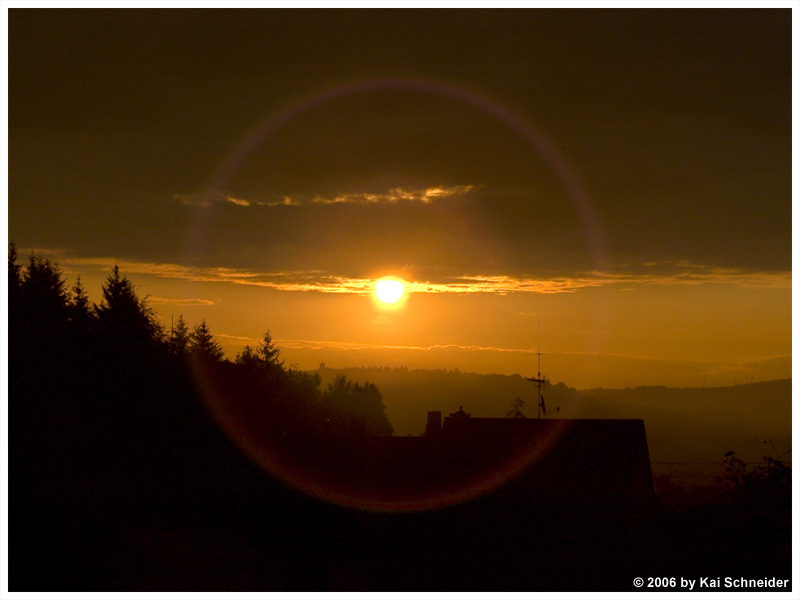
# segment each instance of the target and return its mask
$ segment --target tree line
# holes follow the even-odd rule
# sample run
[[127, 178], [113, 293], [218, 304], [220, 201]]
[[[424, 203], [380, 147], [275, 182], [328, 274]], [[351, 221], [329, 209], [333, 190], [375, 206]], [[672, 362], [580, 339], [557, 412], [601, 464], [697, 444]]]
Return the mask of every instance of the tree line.
[[45, 462], [63, 460], [93, 444], [93, 451], [109, 459], [129, 460], [132, 454], [162, 453], [208, 417], [209, 402], [239, 419], [257, 436], [391, 435], [393, 430], [386, 415], [381, 393], [374, 384], [358, 384], [341, 377], [322, 388], [319, 377], [286, 367], [268, 330], [255, 348], [248, 346], [232, 360], [227, 360], [204, 319], [192, 327], [181, 316], [167, 332], [145, 298], [140, 297], [133, 283], [115, 265], [103, 284], [99, 304], [91, 301], [79, 276], [70, 287], [57, 263], [33, 254], [25, 263], [19, 263], [16, 246], [11, 242], [8, 255], [9, 375], [9, 408], [12, 473], [23, 480]]

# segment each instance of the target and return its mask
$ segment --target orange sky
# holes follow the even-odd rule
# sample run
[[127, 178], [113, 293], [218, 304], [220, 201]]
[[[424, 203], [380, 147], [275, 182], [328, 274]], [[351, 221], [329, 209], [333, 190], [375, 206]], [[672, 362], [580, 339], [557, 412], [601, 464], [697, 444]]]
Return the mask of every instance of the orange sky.
[[[167, 326], [182, 313], [191, 324], [205, 318], [230, 358], [269, 328], [288, 362], [303, 368], [379, 365], [535, 375], [537, 350], [548, 378], [577, 388], [653, 384], [697, 386], [791, 377], [791, 11], [406, 11], [402, 12], [326, 11], [87, 11], [14, 11], [9, 18], [9, 108], [8, 235], [25, 255], [35, 251], [58, 261], [71, 282], [80, 273], [94, 302], [100, 300], [100, 284], [115, 262], [149, 300]], [[371, 298], [373, 282], [390, 274], [408, 282], [407, 300], [395, 310], [384, 309]]]
[[[553, 293], [525, 292], [457, 291], [408, 292], [398, 308], [377, 302], [366, 281], [355, 291], [335, 293], [316, 291], [286, 291], [265, 286], [221, 281], [194, 281], [172, 274], [155, 275], [157, 265], [121, 264], [123, 270], [139, 287], [168, 329], [171, 319], [183, 315], [191, 324], [205, 318], [231, 359], [247, 344], [254, 346], [267, 328], [282, 348], [286, 363], [313, 370], [321, 361], [332, 367], [357, 366], [401, 366], [529, 375], [536, 373], [537, 334], [541, 338], [542, 370], [550, 378], [578, 388], [664, 384], [675, 386], [728, 385], [791, 376], [791, 283], [789, 275], [745, 280], [736, 274], [708, 276], [707, 280], [627, 280]], [[100, 298], [100, 286], [107, 273], [97, 260], [91, 264], [68, 259], [59, 261], [71, 282], [80, 273], [93, 299]]]

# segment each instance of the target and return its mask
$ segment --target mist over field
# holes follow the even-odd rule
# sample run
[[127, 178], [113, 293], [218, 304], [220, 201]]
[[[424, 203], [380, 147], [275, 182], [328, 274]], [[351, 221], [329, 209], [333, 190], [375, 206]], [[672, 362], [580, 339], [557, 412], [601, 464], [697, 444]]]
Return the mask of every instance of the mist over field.
[[[775, 458], [791, 448], [791, 379], [719, 387], [697, 388], [673, 388], [661, 386], [642, 386], [633, 388], [577, 390], [562, 382], [547, 385], [543, 391], [547, 410], [561, 409], [545, 418], [592, 419], [644, 419], [651, 461], [655, 473], [671, 473], [690, 484], [711, 483], [727, 452], [732, 450], [747, 463], [763, 462], [766, 455]], [[345, 375], [354, 381], [375, 383], [382, 394], [388, 417], [394, 428], [394, 436], [421, 435], [425, 427], [427, 411], [439, 410], [445, 416], [461, 408], [475, 417], [505, 417], [516, 397], [524, 401], [521, 411], [528, 418], [537, 418], [535, 384], [520, 375], [479, 374], [456, 371], [392, 368], [358, 368], [336, 369], [323, 368], [317, 371], [325, 385], [337, 375]]]

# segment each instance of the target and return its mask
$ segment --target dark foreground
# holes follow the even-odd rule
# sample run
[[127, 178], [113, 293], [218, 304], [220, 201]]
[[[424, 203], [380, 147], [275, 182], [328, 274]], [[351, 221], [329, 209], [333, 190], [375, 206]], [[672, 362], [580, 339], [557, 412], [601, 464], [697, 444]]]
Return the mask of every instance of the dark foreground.
[[[416, 438], [284, 441], [279, 451], [302, 457], [308, 467], [305, 480], [323, 494], [340, 492], [360, 508], [334, 505], [299, 492], [268, 475], [237, 449], [211, 420], [198, 422], [181, 436], [115, 434], [82, 445], [76, 438], [66, 454], [56, 450], [24, 472], [11, 468], [9, 577], [11, 591], [171, 590], [184, 591], [261, 590], [634, 591], [633, 578], [776, 578], [791, 578], [790, 513], [741, 511], [734, 504], [710, 504], [666, 509], [653, 494], [648, 462], [641, 462], [642, 422], [611, 423], [612, 439], [586, 438], [597, 426], [579, 422], [542, 458], [495, 490], [449, 506], [427, 500], [463, 481], [462, 492], [483, 484], [495, 463], [517, 452], [520, 438], [506, 431], [492, 443], [495, 458], [489, 460], [472, 432], [462, 439]], [[381, 473], [389, 455], [395, 456], [391, 477]], [[404, 503], [419, 510], [410, 513], [394, 510]], [[479, 465], [477, 478], [464, 477]], [[422, 494], [403, 495], [411, 486]], [[588, 452], [597, 443], [604, 452]], [[427, 464], [409, 465], [416, 458]]]

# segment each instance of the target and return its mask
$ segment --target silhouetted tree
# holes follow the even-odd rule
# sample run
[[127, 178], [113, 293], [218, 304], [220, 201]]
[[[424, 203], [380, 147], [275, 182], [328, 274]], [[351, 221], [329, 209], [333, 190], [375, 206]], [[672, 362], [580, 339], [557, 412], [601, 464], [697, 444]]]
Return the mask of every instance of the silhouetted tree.
[[746, 536], [748, 547], [757, 548], [784, 547], [789, 548], [791, 543], [792, 503], [791, 467], [780, 460], [765, 456], [766, 464], [751, 468], [731, 451], [726, 453], [718, 483], [723, 484], [724, 490], [718, 497], [714, 507], [714, 523], [728, 535], [732, 532]]
[[37, 256], [31, 256], [26, 266], [19, 270], [19, 283], [16, 307], [13, 311], [15, 320], [10, 328], [11, 369], [21, 385], [28, 386], [30, 393], [38, 393], [44, 397], [51, 396], [57, 380], [68, 377], [67, 350], [69, 345], [68, 298], [65, 281], [57, 264]]
[[38, 321], [43, 322], [48, 322], [54, 325], [66, 321], [68, 296], [66, 289], [66, 284], [58, 265], [47, 259], [31, 255], [19, 285], [20, 299], [27, 313]]
[[239, 353], [234, 360], [235, 364], [247, 370], [250, 374], [261, 373], [262, 376], [268, 376], [274, 379], [278, 376], [287, 374], [283, 366], [284, 362], [280, 358], [280, 348], [274, 342], [269, 331], [267, 331], [255, 349], [248, 345]]
[[509, 418], [527, 418], [521, 411], [522, 406], [524, 405], [524, 401], [520, 397], [516, 397], [512, 402], [509, 411], [507, 411], [506, 416]]
[[173, 327], [170, 339], [170, 347], [174, 354], [183, 355], [188, 351], [191, 340], [191, 333], [187, 323], [181, 314]]
[[280, 358], [280, 347], [275, 344], [269, 330], [264, 333], [263, 339], [259, 343], [256, 353], [261, 360], [268, 365], [283, 367], [283, 362]]
[[722, 475], [718, 477], [718, 481], [733, 491], [734, 506], [743, 509], [751, 515], [772, 516], [783, 511], [789, 511], [791, 504], [791, 468], [782, 461], [768, 457], [763, 457], [767, 464], [749, 469], [746, 463], [737, 457], [735, 451], [728, 451], [722, 466]]
[[162, 339], [163, 333], [162, 328], [156, 319], [153, 311], [147, 304], [146, 299], [139, 299], [129, 278], [120, 276], [119, 266], [115, 265], [102, 288], [103, 298], [100, 305], [95, 306], [99, 325], [107, 340], [119, 348], [140, 349]]
[[86, 408], [88, 398], [92, 396], [96, 378], [91, 378], [89, 354], [94, 352], [85, 329], [72, 321], [73, 309], [65, 281], [57, 264], [37, 256], [32, 256], [23, 268], [16, 265], [15, 248], [9, 252], [9, 278], [16, 287], [13, 310], [14, 320], [9, 328], [9, 443], [15, 457], [12, 470], [24, 491], [28, 481], [32, 486], [45, 467], [56, 473], [59, 464], [67, 462], [72, 454], [81, 418], [92, 411]]
[[328, 386], [322, 397], [322, 406], [330, 426], [330, 433], [339, 435], [348, 433], [353, 431], [354, 423], [358, 423], [358, 429], [362, 429], [367, 435], [386, 436], [393, 434], [393, 429], [386, 415], [381, 393], [375, 385], [371, 383], [360, 384], [351, 382], [344, 376], [337, 376]]
[[72, 295], [69, 304], [69, 318], [73, 325], [73, 330], [85, 335], [92, 329], [94, 320], [96, 316], [94, 309], [90, 302], [84, 286], [81, 280], [80, 276], [78, 276], [75, 284], [72, 288]]
[[208, 360], [218, 362], [223, 359], [223, 352], [220, 344], [216, 342], [207, 325], [204, 318], [200, 324], [195, 326], [192, 332], [189, 347], [189, 351], [192, 356], [204, 361]]
[[13, 241], [9, 243], [8, 254], [8, 268], [9, 302], [10, 320], [19, 306], [19, 298], [21, 283], [21, 271], [22, 267], [16, 263], [17, 259], [17, 249], [16, 245]]
[[[92, 387], [85, 382], [86, 375], [96, 369], [97, 341], [97, 316], [87, 294], [80, 277], [77, 277], [76, 281], [71, 290], [71, 295], [68, 305], [68, 318], [69, 352], [63, 359], [72, 376], [64, 384], [73, 388], [64, 392], [71, 396], [81, 395], [85, 396], [92, 393]], [[81, 402], [75, 402], [75, 410], [88, 410], [86, 399]]]
[[240, 365], [248, 369], [254, 369], [260, 366], [261, 362], [261, 359], [251, 346], [246, 345], [242, 351], [235, 356], [235, 364]]
[[309, 373], [297, 370], [293, 368], [287, 372], [288, 378], [302, 398], [312, 401], [318, 401], [320, 394], [321, 377], [316, 373]]
[[735, 451], [728, 451], [725, 455], [721, 468], [722, 472], [717, 478], [718, 482], [733, 489], [740, 489], [747, 476], [747, 466], [745, 462], [738, 458]]

